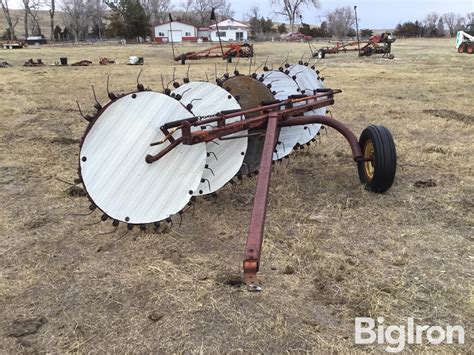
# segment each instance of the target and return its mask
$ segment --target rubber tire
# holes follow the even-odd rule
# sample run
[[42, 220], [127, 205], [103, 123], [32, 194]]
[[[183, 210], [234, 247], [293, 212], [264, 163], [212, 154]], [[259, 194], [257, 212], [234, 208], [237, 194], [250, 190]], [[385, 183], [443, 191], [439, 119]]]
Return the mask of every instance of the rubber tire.
[[474, 52], [474, 44], [470, 45], [468, 45], [466, 51], [468, 54], [473, 54]]
[[370, 139], [374, 147], [374, 175], [372, 179], [366, 175], [364, 167], [364, 162], [359, 162], [358, 167], [358, 171], [360, 180], [367, 190], [378, 193], [385, 193], [392, 185], [395, 177], [396, 169], [396, 150], [393, 138], [390, 132], [386, 127], [379, 125], [369, 125], [362, 133], [360, 137], [359, 142], [362, 150], [366, 141]]
[[325, 58], [325, 54], [327, 53], [323, 52], [325, 51], [321, 49], [321, 50], [318, 51], [317, 55], [319, 59], [323, 59]]
[[466, 52], [467, 47], [465, 43], [461, 43], [459, 47], [458, 48], [458, 53], [462, 53]]

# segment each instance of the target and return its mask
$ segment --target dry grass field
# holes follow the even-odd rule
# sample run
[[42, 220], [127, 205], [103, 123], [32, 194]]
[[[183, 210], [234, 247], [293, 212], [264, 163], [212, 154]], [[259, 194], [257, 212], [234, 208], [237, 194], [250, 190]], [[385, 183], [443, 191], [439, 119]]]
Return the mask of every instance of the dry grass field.
[[[244, 179], [241, 185], [223, 188], [216, 199], [197, 199], [194, 212], [184, 213], [182, 225], [162, 234], [134, 230], [120, 240], [126, 226], [113, 235], [98, 235], [112, 230], [111, 222], [95, 224], [101, 215], [77, 216], [89, 212], [87, 198], [68, 196], [68, 186], [56, 179], [71, 181], [77, 177], [78, 144], [86, 125], [76, 110], [77, 98], [85, 111], [92, 112], [93, 99], [90, 85], [95, 85], [100, 101], [106, 102], [106, 77], [109, 72], [112, 92], [134, 91], [139, 67], [124, 65], [130, 55], [145, 56], [141, 81], [154, 90], [162, 91], [160, 75], [170, 82], [174, 66], [179, 79], [184, 77], [187, 69], [171, 60], [171, 47], [142, 45], [112, 46], [78, 46], [0, 51], [0, 61], [7, 60], [13, 67], [0, 70], [0, 256], [0, 353], [34, 352], [127, 353], [317, 352], [384, 351], [385, 345], [363, 346], [354, 344], [354, 316], [385, 317], [385, 324], [402, 325], [412, 316], [416, 324], [465, 326], [466, 345], [406, 345], [409, 350], [472, 352], [472, 334], [474, 314], [474, 230], [474, 115], [472, 79], [474, 56], [457, 54], [453, 40], [398, 40], [393, 47], [396, 59], [390, 61], [375, 57], [357, 59], [355, 53], [330, 56], [318, 63], [327, 86], [341, 89], [332, 113], [359, 134], [368, 124], [382, 124], [390, 128], [397, 144], [398, 168], [394, 186], [384, 195], [371, 194], [361, 187], [348, 145], [333, 129], [321, 135], [321, 141], [274, 166], [260, 276], [264, 292], [248, 293], [240, 281], [241, 263], [256, 179]], [[256, 43], [258, 64], [268, 55], [277, 68], [289, 52], [290, 63], [296, 62], [308, 46], [298, 43]], [[20, 67], [28, 58], [41, 58], [48, 64], [65, 55], [71, 62], [82, 59], [94, 60], [93, 67]], [[214, 66], [221, 75], [226, 64], [218, 59], [193, 63], [190, 68], [191, 80], [214, 79]], [[121, 65], [99, 66], [96, 62], [101, 55], [118, 59]], [[248, 61], [239, 62], [240, 71], [248, 74]]]

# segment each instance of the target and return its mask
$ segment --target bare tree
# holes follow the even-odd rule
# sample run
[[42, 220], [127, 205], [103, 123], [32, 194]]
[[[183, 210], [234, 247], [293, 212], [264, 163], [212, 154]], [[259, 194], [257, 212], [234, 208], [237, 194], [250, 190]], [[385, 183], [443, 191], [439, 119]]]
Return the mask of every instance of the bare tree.
[[433, 12], [428, 14], [427, 14], [423, 22], [424, 22], [426, 30], [426, 33], [431, 36], [434, 35], [437, 30], [437, 24], [439, 20], [439, 16], [437, 13]]
[[355, 23], [355, 15], [351, 7], [347, 6], [343, 7], [337, 8], [327, 14], [327, 24], [328, 30], [333, 36], [338, 37], [343, 37], [347, 35], [347, 34]]
[[255, 34], [262, 32], [261, 29], [260, 22], [259, 20], [261, 16], [259, 6], [255, 4], [250, 8], [249, 12], [244, 15], [245, 17], [249, 22], [250, 27], [251, 31]]
[[320, 4], [319, 0], [271, 0], [271, 4], [280, 6], [280, 10], [274, 13], [284, 16], [290, 23], [290, 27], [292, 32], [294, 31], [294, 27], [296, 18], [301, 15], [301, 9], [303, 5], [308, 7], [312, 7], [319, 8]]
[[86, 8], [87, 18], [86, 25], [88, 29], [92, 29], [92, 31], [101, 41], [104, 27], [103, 20], [106, 15], [105, 5], [103, 1], [99, 0], [86, 0]]
[[50, 0], [49, 5], [50, 24], [51, 33], [50, 36], [50, 40], [53, 41], [55, 40], [54, 33], [54, 25], [55, 7], [55, 0]]
[[41, 36], [42, 34], [41, 27], [39, 21], [39, 16], [38, 11], [40, 10], [41, 4], [38, 0], [33, 0], [35, 1], [30, 2], [29, 13], [30, 18], [31, 16], [32, 22], [30, 26], [32, 36], [33, 35], [37, 36]]
[[180, 3], [180, 8], [182, 8], [185, 14], [188, 14], [191, 9], [194, 2], [194, 0], [185, 0]]
[[473, 24], [474, 22], [474, 12], [471, 12], [466, 14], [466, 25]]
[[196, 12], [199, 19], [201, 25], [209, 25], [209, 18], [212, 8], [215, 8], [217, 13], [221, 18], [224, 17], [228, 18], [234, 16], [234, 11], [232, 10], [230, 1], [226, 0], [194, 0], [191, 6], [191, 9]]
[[19, 20], [17, 16], [14, 21], [10, 14], [8, 3], [8, 0], [0, 0], [1, 7], [8, 25], [10, 40], [14, 40], [16, 39], [15, 28]]
[[149, 17], [152, 24], [165, 22], [165, 20], [169, 12], [172, 8], [171, 1], [169, 0], [140, 0], [144, 8], [145, 12]]
[[455, 28], [456, 23], [458, 15], [452, 12], [451, 13], [447, 13], [443, 15], [443, 18], [446, 25], [447, 26], [451, 37], [454, 37], [456, 33]]
[[465, 22], [465, 18], [463, 16], [459, 16], [456, 20], [455, 27], [455, 31], [462, 30], [464, 27]]
[[28, 20], [29, 16], [29, 12], [30, 0], [22, 0], [22, 1], [24, 8], [24, 33], [25, 39], [28, 38], [29, 33]]
[[70, 28], [74, 37], [75, 41], [77, 41], [84, 38], [87, 32], [88, 28], [88, 14], [87, 10], [86, 5], [83, 0], [63, 0], [62, 10], [65, 16], [64, 21], [66, 26]]

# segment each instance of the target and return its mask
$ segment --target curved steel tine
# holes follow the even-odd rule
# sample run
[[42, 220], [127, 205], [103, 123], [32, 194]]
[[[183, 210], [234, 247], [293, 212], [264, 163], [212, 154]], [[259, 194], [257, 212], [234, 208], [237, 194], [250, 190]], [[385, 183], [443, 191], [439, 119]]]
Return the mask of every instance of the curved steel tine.
[[96, 109], [99, 110], [103, 107], [102, 106], [98, 100], [96, 94], [95, 90], [94, 85], [91, 85], [94, 98], [94, 99], [96, 103], [97, 104]]

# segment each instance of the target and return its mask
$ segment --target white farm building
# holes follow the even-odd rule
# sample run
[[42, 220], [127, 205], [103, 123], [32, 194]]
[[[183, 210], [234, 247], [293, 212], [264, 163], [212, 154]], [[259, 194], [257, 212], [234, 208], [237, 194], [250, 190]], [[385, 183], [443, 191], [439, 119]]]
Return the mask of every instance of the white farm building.
[[195, 26], [180, 22], [174, 21], [161, 24], [154, 27], [154, 32], [155, 42], [162, 43], [180, 43], [184, 41], [197, 41], [197, 32], [198, 30]]
[[[235, 21], [232, 19], [228, 19], [218, 23], [219, 33], [222, 41], [246, 41], [248, 37], [248, 26], [242, 23]], [[215, 24], [210, 26], [211, 29], [210, 33], [210, 37], [211, 41], [220, 41], [217, 32], [217, 28]]]

